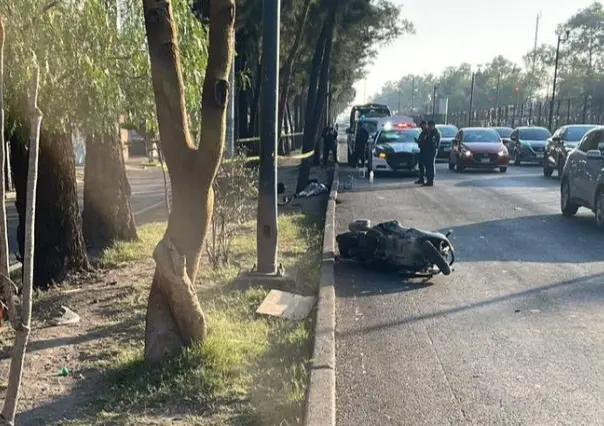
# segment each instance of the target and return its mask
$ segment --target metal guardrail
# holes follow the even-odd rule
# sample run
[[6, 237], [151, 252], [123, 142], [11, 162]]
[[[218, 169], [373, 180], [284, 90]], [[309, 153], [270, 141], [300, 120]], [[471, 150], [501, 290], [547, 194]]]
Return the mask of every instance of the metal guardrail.
[[[235, 143], [260, 142], [260, 137], [258, 136], [256, 137], [245, 138], [237, 139], [236, 138]], [[286, 134], [282, 134], [280, 138], [293, 137], [301, 136], [305, 133], [301, 132], [296, 133]]]
[[[278, 154], [277, 158], [286, 159], [303, 160], [312, 157], [315, 153], [314, 149], [308, 152], [294, 155], [288, 155], [283, 156]], [[240, 143], [259, 142], [260, 140], [260, 136], [255, 137], [236, 139], [234, 143]], [[280, 139], [290, 137], [297, 137], [305, 135], [302, 131], [297, 133], [285, 134], [281, 135]], [[247, 157], [247, 161], [258, 161], [260, 156], [254, 156], [252, 157]], [[225, 158], [224, 162], [228, 162], [229, 160]]]

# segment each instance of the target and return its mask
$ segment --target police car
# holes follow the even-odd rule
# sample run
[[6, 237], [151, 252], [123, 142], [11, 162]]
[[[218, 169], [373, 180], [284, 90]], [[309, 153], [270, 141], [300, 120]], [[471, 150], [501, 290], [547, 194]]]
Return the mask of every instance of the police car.
[[398, 117], [389, 117], [388, 120], [380, 120], [377, 133], [372, 144], [369, 148], [371, 150], [368, 159], [368, 166], [370, 171], [379, 172], [387, 172], [414, 171], [418, 170], [419, 154], [419, 147], [416, 141], [422, 131], [416, 125], [411, 117], [400, 116]]

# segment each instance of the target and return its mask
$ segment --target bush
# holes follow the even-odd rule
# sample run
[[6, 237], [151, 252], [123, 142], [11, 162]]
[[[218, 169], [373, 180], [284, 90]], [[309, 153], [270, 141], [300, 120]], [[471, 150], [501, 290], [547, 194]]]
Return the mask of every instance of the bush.
[[214, 268], [224, 265], [228, 265], [230, 260], [232, 240], [238, 227], [255, 216], [257, 197], [257, 186], [258, 178], [257, 169], [250, 167], [246, 157], [243, 153], [239, 153], [230, 160], [222, 162], [214, 182], [214, 210], [211, 223], [211, 227], [206, 244], [206, 251], [210, 262]]

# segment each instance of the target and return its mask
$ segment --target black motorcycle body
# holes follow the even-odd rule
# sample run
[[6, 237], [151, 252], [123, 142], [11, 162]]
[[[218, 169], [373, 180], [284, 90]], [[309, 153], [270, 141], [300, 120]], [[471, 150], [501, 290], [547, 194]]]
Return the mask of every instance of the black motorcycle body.
[[454, 248], [448, 237], [451, 233], [430, 232], [414, 228], [405, 228], [396, 220], [381, 223], [371, 228], [369, 220], [358, 220], [349, 224], [349, 231], [336, 236], [341, 259], [351, 259], [361, 263], [368, 263], [395, 268], [400, 272], [412, 276], [432, 276], [442, 273], [448, 276], [451, 272], [451, 267], [455, 260]]

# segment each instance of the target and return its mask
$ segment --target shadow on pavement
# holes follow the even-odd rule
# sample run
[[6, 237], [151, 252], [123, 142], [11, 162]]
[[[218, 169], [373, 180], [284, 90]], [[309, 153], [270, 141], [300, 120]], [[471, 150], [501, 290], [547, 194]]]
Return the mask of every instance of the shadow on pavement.
[[440, 232], [453, 231], [451, 238], [455, 248], [456, 258], [459, 262], [504, 261], [516, 261], [542, 263], [583, 263], [604, 261], [604, 233], [598, 230], [595, 225], [593, 214], [585, 212], [573, 218], [567, 218], [561, 215], [546, 215], [526, 216], [475, 223], [454, 227], [442, 228]]
[[491, 187], [495, 188], [557, 188], [560, 184], [559, 180], [553, 178], [549, 178], [539, 175], [517, 175], [515, 176], [502, 176], [496, 179], [465, 180], [457, 182], [454, 186], [463, 187], [478, 187], [487, 188]]
[[512, 315], [522, 313], [521, 307], [530, 306], [530, 302], [537, 297], [540, 303], [549, 298], [552, 305], [563, 305], [566, 300], [581, 300], [593, 303], [604, 297], [604, 273], [559, 282], [501, 296], [487, 299], [482, 301], [419, 315], [411, 315], [392, 322], [384, 323], [356, 330], [338, 332], [338, 338], [359, 334], [364, 334], [381, 331], [390, 328], [408, 325], [426, 320], [448, 316], [501, 303], [513, 301], [518, 303], [518, 308], [510, 311]]
[[428, 279], [408, 279], [400, 275], [395, 271], [388, 271], [376, 269], [374, 267], [358, 264], [352, 261], [340, 261], [335, 263], [336, 289], [336, 293], [337, 297], [357, 297], [393, 294], [419, 290], [427, 288], [434, 284]]

